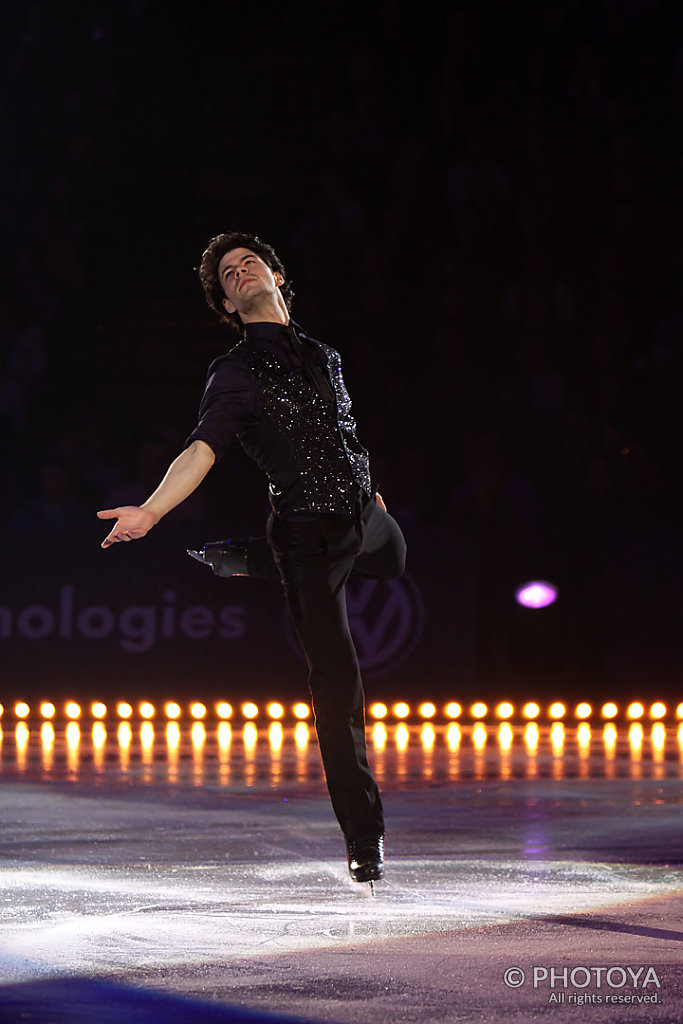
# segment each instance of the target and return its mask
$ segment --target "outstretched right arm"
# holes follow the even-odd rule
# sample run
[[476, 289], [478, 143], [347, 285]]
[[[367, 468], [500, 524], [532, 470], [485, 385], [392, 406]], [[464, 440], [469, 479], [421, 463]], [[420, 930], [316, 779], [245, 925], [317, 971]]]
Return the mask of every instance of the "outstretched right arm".
[[114, 543], [142, 538], [159, 522], [161, 518], [187, 498], [200, 484], [215, 462], [215, 454], [211, 447], [203, 441], [195, 440], [172, 462], [162, 481], [150, 497], [140, 506], [124, 506], [97, 512], [99, 519], [117, 519], [111, 531], [100, 546], [106, 549]]

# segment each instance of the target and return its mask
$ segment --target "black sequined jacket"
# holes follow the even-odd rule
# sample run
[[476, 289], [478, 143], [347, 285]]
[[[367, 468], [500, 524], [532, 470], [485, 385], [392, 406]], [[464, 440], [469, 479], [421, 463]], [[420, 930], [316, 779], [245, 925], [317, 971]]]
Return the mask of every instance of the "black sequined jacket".
[[327, 402], [307, 373], [281, 324], [248, 324], [244, 340], [210, 366], [198, 424], [186, 443], [199, 439], [209, 444], [219, 458], [235, 436], [245, 451], [268, 476], [270, 502], [277, 514], [347, 512], [352, 508], [359, 492], [372, 493], [368, 453], [358, 440], [350, 400], [341, 371], [341, 358], [336, 350], [313, 339], [295, 324], [297, 335], [327, 375], [332, 386], [334, 402]]

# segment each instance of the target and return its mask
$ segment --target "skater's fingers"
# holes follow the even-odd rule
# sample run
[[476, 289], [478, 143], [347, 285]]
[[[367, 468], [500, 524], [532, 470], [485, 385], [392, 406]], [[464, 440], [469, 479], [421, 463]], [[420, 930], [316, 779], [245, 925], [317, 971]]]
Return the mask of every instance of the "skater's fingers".
[[116, 526], [105, 539], [100, 546], [104, 549], [108, 548], [113, 544], [119, 542], [121, 538], [116, 534]]
[[127, 542], [141, 537], [145, 534], [143, 532], [125, 531], [119, 528], [117, 523], [117, 525], [102, 543], [101, 547], [104, 548], [111, 546], [112, 543]]
[[102, 544], [101, 548], [108, 548], [112, 543], [126, 542], [144, 537], [154, 525], [154, 515], [148, 510], [135, 506], [122, 506], [117, 508], [98, 512], [98, 517], [104, 519], [117, 518], [116, 523]]

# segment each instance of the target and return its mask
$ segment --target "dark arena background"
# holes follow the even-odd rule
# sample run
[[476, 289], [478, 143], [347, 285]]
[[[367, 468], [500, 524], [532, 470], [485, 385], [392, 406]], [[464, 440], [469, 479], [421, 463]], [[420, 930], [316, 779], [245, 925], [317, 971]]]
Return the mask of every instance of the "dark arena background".
[[[2, 196], [6, 267], [1, 286], [0, 459], [2, 464], [0, 634], [0, 1021], [264, 1021], [357, 1022], [682, 1021], [683, 695], [683, 412], [683, 10], [669, 0], [456, 0], [415, 6], [393, 0], [359, 4], [26, 0], [3, 12]], [[408, 539], [408, 572], [397, 582], [351, 579], [346, 600], [366, 689], [368, 752], [387, 807], [387, 872], [374, 897], [349, 881], [343, 845], [326, 796], [303, 660], [277, 582], [212, 576], [184, 553], [213, 539], [262, 535], [269, 508], [263, 477], [235, 442], [196, 492], [140, 542], [100, 549], [109, 526], [96, 510], [144, 501], [194, 428], [208, 364], [235, 342], [206, 306], [195, 268], [210, 236], [232, 229], [254, 232], [276, 248], [295, 287], [294, 318], [341, 354], [358, 428], [383, 497]]]

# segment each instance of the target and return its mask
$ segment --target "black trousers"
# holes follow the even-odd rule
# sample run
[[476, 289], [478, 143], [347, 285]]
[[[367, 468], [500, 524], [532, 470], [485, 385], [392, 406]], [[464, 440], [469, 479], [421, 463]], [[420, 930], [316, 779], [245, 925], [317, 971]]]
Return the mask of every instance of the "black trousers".
[[291, 617], [309, 665], [309, 683], [320, 750], [333, 809], [346, 838], [353, 839], [384, 833], [383, 809], [379, 791], [368, 764], [365, 739], [364, 695], [356, 651], [350, 632], [346, 606], [345, 585], [351, 573], [379, 579], [398, 578], [405, 568], [406, 544], [398, 523], [373, 500], [367, 497], [359, 501], [352, 514], [322, 514], [303, 519], [284, 519], [271, 514], [267, 529], [268, 553], [252, 541], [248, 555], [250, 575], [272, 576], [270, 554], [279, 574]]

